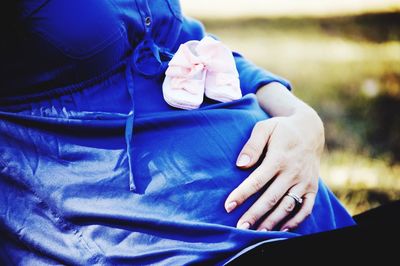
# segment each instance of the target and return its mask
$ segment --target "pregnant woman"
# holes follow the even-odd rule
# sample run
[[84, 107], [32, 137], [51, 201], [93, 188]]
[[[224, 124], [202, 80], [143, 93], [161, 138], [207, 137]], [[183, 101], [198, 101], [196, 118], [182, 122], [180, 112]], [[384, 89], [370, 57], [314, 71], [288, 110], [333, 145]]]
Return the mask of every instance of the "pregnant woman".
[[192, 40], [201, 41], [206, 35], [203, 26], [197, 21], [182, 15], [179, 2], [172, 0], [86, 0], [39, 0], [35, 1], [20, 1], [7, 11], [7, 23], [2, 23], [0, 109], [0, 254], [5, 265], [60, 265], [147, 265], [223, 264], [244, 249], [266, 241], [280, 240], [352, 225], [354, 221], [318, 176], [319, 157], [323, 147], [323, 130], [321, 122], [313, 110], [290, 92], [290, 85], [283, 79], [257, 67], [237, 53], [232, 53], [240, 81], [240, 97], [225, 101], [219, 101], [205, 96], [200, 105], [188, 110], [171, 105], [171, 98], [176, 96], [165, 81], [168, 64], [182, 45]]

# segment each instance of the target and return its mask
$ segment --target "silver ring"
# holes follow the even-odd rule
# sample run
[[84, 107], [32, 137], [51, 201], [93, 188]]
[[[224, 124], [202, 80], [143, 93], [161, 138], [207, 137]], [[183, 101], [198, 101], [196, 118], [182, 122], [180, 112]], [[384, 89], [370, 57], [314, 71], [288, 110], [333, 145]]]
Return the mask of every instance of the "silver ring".
[[286, 194], [288, 196], [294, 199], [297, 204], [300, 205], [302, 204], [303, 200], [302, 198], [293, 193], [290, 192]]

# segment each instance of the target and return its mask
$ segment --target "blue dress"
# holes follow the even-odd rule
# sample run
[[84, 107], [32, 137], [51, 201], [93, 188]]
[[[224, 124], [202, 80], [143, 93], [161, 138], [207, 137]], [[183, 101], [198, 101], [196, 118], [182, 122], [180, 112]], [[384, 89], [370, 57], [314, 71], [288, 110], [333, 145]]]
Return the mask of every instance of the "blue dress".
[[224, 209], [224, 202], [229, 193], [255, 169], [242, 170], [234, 166], [237, 156], [256, 122], [270, 117], [260, 107], [254, 94], [259, 87], [273, 81], [280, 82], [290, 89], [288, 81], [254, 65], [239, 54], [234, 52], [244, 97], [230, 103], [220, 103], [207, 99], [199, 109], [190, 111], [172, 108], [163, 101], [161, 87], [167, 63], [180, 44], [192, 39], [200, 40], [206, 33], [200, 22], [182, 15], [179, 2], [172, 0], [85, 0], [39, 0], [35, 1], [20, 1], [13, 7], [10, 26], [3, 32], [1, 54], [0, 115], [0, 257], [4, 265], [150, 265], [224, 264], [243, 249], [264, 241], [279, 240], [354, 225], [354, 220], [321, 179], [313, 213], [293, 232], [243, 230], [235, 228], [237, 221], [259, 195], [255, 195], [232, 213], [227, 214]]

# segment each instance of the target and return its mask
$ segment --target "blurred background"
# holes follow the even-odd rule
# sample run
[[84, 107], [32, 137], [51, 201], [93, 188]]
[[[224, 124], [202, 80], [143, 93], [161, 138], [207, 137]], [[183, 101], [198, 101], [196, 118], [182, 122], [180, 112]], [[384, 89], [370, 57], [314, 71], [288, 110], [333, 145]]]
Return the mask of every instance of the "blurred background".
[[289, 80], [294, 88], [293, 93], [313, 107], [320, 115], [325, 124], [326, 145], [321, 164], [321, 176], [350, 212], [354, 215], [393, 200], [400, 199], [400, 0], [249, 0], [201, 0], [181, 0], [183, 14], [202, 20], [208, 32], [216, 35], [233, 50], [237, 51], [258, 65]]

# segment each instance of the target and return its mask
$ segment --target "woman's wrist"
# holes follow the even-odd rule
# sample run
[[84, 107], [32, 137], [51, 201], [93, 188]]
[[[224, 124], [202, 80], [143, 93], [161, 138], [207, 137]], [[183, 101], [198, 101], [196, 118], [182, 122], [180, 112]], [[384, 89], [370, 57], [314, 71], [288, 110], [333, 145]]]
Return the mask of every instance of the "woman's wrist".
[[295, 111], [291, 116], [293, 122], [298, 128], [303, 136], [303, 140], [306, 142], [312, 142], [317, 150], [317, 152], [322, 152], [323, 147], [325, 142], [325, 135], [323, 122], [315, 110], [310, 107], [306, 107], [304, 108], [300, 108]]
[[273, 82], [264, 86], [257, 91], [257, 98], [261, 107], [270, 115], [274, 117], [287, 117], [292, 120], [293, 126], [297, 127], [303, 137], [305, 142], [312, 142], [318, 150], [323, 148], [325, 140], [323, 123], [320, 117], [313, 108], [298, 98], [279, 82]]
[[262, 108], [270, 115], [275, 117], [278, 116], [289, 116], [293, 114], [298, 110], [301, 110], [306, 107], [305, 104], [292, 94], [283, 84], [276, 82], [272, 82], [265, 85], [258, 89], [256, 95], [259, 103]]

